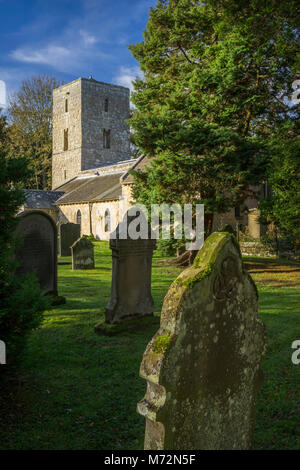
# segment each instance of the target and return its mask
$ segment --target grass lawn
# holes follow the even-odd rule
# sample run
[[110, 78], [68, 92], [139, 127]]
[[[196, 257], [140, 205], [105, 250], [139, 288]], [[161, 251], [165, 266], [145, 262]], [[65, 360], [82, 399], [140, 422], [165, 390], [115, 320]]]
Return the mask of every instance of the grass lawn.
[[[110, 296], [111, 268], [111, 253], [106, 242], [95, 242], [96, 270], [72, 272], [71, 265], [59, 265], [59, 294], [66, 296], [67, 303], [45, 313], [45, 319], [41, 328], [31, 334], [18, 373], [7, 375], [1, 387], [0, 404], [0, 449], [142, 449], [145, 420], [136, 413], [136, 403], [145, 395], [146, 382], [139, 378], [139, 367], [146, 345], [158, 328], [161, 306], [168, 287], [182, 269], [174, 267], [160, 265], [158, 257], [154, 259], [152, 290], [155, 303], [155, 317], [152, 324], [144, 329], [111, 337], [99, 336], [94, 333], [93, 327], [104, 315], [104, 309]], [[300, 337], [300, 263], [279, 261], [272, 259], [246, 258], [247, 266], [258, 286], [260, 298], [259, 311], [267, 327], [269, 343], [267, 356], [264, 361], [265, 381], [260, 391], [254, 449], [300, 449], [300, 367], [291, 363], [291, 343]]]

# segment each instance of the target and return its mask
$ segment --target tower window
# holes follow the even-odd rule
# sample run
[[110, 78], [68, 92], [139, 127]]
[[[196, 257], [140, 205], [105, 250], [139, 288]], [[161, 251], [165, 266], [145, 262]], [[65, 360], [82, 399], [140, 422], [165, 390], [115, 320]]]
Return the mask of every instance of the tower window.
[[65, 129], [64, 132], [64, 151], [68, 150], [68, 129]]
[[67, 172], [65, 168], [64, 173], [64, 178], [66, 181], [67, 176]]
[[104, 220], [105, 226], [104, 228], [105, 232], [109, 232], [111, 229], [111, 220], [110, 213], [109, 209], [106, 209], [105, 211]]
[[65, 99], [65, 111], [67, 114], [68, 110], [68, 99]]
[[108, 99], [105, 99], [104, 106], [104, 111], [107, 112], [108, 112]]
[[103, 148], [109, 149], [110, 147], [110, 130], [108, 130], [104, 129], [103, 132]]
[[80, 225], [81, 225], [81, 212], [82, 211], [78, 210], [76, 216], [76, 223]]

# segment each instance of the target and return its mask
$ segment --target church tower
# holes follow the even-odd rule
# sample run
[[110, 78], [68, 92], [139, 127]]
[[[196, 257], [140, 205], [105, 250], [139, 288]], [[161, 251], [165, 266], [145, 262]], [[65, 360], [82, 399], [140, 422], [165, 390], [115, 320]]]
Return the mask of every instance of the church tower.
[[114, 163], [130, 158], [130, 150], [129, 127], [126, 121], [129, 117], [129, 88], [104, 83], [91, 79], [80, 78], [53, 90], [53, 120], [52, 124], [53, 136], [52, 175], [52, 188], [55, 189], [74, 177], [81, 171], [96, 168], [106, 163]]

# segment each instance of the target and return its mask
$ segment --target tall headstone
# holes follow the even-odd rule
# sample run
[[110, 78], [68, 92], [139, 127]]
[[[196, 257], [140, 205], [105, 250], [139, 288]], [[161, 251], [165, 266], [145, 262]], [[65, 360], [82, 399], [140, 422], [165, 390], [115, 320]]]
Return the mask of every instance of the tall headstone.
[[143, 400], [138, 403], [137, 411], [146, 418], [145, 450], [198, 450], [247, 449], [251, 448], [255, 417], [257, 392], [263, 377], [261, 361], [266, 348], [265, 328], [257, 313], [258, 294], [255, 284], [243, 266], [239, 248], [234, 237], [230, 234], [217, 232], [209, 237], [198, 254], [192, 266], [183, 271], [171, 286], [165, 298], [162, 311], [160, 328], [148, 345], [144, 354], [139, 375], [147, 381], [147, 391]]
[[[147, 223], [147, 239], [139, 238], [135, 239], [131, 238], [129, 228], [131, 223], [138, 217], [126, 214], [123, 221], [119, 224], [115, 232], [110, 240], [110, 247], [112, 251], [112, 283], [110, 300], [106, 309], [105, 315], [107, 323], [118, 323], [125, 319], [150, 315], [153, 315], [154, 304], [151, 292], [151, 276], [153, 251], [157, 241], [151, 238], [151, 229]], [[141, 221], [142, 214], [138, 214]], [[126, 238], [122, 238], [126, 232]]]
[[72, 270], [85, 269], [94, 269], [94, 246], [92, 242], [84, 237], [79, 238], [71, 247], [72, 259]]
[[60, 224], [59, 229], [59, 252], [60, 256], [71, 256], [71, 247], [80, 237], [81, 228], [80, 224], [68, 223], [64, 224]]
[[16, 273], [20, 275], [35, 272], [38, 278], [39, 282], [44, 294], [50, 294], [57, 295], [57, 235], [56, 226], [52, 218], [44, 212], [35, 210], [33, 211], [27, 211], [23, 212], [17, 216], [19, 220], [16, 230], [16, 235], [20, 240], [20, 246], [17, 253], [17, 259], [19, 263]]

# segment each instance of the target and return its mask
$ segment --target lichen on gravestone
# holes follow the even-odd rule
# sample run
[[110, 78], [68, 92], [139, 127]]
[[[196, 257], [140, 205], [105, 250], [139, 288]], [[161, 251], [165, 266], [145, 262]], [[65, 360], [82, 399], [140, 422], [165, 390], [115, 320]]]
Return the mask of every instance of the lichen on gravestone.
[[257, 291], [253, 281], [243, 265], [238, 245], [231, 234], [216, 232], [209, 237], [195, 259], [194, 264], [182, 272], [171, 286], [164, 300], [159, 329], [146, 348], [139, 373], [147, 382], [147, 391], [145, 397], [138, 405], [138, 412], [146, 417], [145, 450], [250, 449], [255, 419], [256, 400], [258, 388], [262, 380], [261, 361], [266, 348], [265, 329], [257, 314]]

